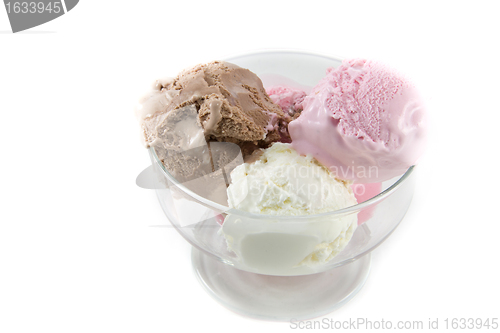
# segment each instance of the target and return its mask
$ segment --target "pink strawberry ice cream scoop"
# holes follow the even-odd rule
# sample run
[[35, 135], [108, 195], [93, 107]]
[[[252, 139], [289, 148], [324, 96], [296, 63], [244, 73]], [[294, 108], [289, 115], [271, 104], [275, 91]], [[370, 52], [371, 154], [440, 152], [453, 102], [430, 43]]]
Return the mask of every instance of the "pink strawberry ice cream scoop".
[[287, 114], [292, 117], [297, 117], [303, 109], [303, 102], [307, 94], [302, 90], [285, 86], [274, 86], [267, 89], [266, 90], [272, 101], [279, 106]]
[[[378, 183], [356, 184], [352, 184], [351, 187], [356, 198], [358, 203], [361, 203], [370, 199], [377, 195], [381, 192], [382, 188], [382, 183]], [[370, 206], [372, 207], [365, 208], [358, 213], [358, 226], [365, 222], [369, 220], [373, 215], [376, 205]]]
[[357, 183], [368, 183], [384, 181], [400, 175], [417, 162], [424, 150], [426, 133], [426, 113], [422, 100], [413, 84], [399, 73], [379, 63], [360, 59], [344, 60], [340, 67], [328, 69], [326, 75], [303, 101], [304, 109], [299, 118], [289, 123], [289, 130], [292, 140], [292, 146], [302, 155], [311, 154], [321, 163], [331, 169], [339, 178], [351, 180]]

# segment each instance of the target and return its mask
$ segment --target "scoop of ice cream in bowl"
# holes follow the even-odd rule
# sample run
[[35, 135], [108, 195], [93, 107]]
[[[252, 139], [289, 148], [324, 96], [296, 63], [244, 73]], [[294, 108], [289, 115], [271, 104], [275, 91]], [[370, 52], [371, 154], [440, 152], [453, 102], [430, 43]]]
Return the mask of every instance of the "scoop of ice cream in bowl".
[[[145, 144], [148, 148], [158, 184], [156, 190], [159, 201], [169, 221], [193, 247], [192, 258], [195, 273], [209, 293], [226, 306], [240, 313], [259, 318], [284, 320], [314, 317], [331, 311], [348, 301], [360, 290], [369, 273], [370, 253], [390, 235], [402, 220], [411, 202], [415, 179], [414, 165], [422, 153], [425, 140], [425, 109], [415, 88], [405, 77], [379, 64], [363, 60], [345, 60], [309, 53], [282, 51], [269, 51], [247, 54], [196, 66], [181, 73], [176, 78], [158, 80], [137, 111]], [[294, 299], [285, 307], [279, 307], [287, 298]]]

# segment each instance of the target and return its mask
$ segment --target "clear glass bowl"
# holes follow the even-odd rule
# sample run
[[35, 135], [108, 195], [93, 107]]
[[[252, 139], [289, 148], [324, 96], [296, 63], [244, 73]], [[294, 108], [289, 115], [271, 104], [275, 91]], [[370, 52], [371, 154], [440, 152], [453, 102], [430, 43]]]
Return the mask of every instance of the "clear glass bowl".
[[[413, 166], [402, 176], [382, 183], [380, 193], [365, 201], [341, 210], [312, 216], [280, 216], [258, 215], [236, 210], [212, 201], [194, 192], [185, 184], [179, 182], [166, 170], [153, 149], [149, 150], [154, 172], [163, 186], [157, 186], [156, 190], [159, 201], [168, 219], [176, 229], [193, 247], [192, 259], [195, 272], [205, 288], [220, 302], [236, 312], [259, 318], [275, 320], [307, 319], [327, 313], [344, 304], [358, 292], [366, 280], [370, 265], [370, 252], [383, 242], [396, 228], [408, 210], [413, 195], [415, 174]], [[356, 214], [365, 220], [355, 231], [350, 241], [343, 251], [326, 264], [317, 266], [285, 267], [264, 269], [241, 263], [236, 255], [228, 249], [225, 238], [220, 232], [223, 216], [228, 213], [259, 223], [266, 221], [283, 224], [284, 228], [291, 225], [298, 226], [312, 223], [319, 218], [329, 218], [333, 221], [345, 215]], [[242, 55], [225, 60], [249, 69], [258, 75], [266, 86], [285, 84], [306, 89], [315, 85], [324, 75], [328, 67], [336, 67], [341, 63], [340, 59], [310, 53], [287, 51], [270, 51]]]

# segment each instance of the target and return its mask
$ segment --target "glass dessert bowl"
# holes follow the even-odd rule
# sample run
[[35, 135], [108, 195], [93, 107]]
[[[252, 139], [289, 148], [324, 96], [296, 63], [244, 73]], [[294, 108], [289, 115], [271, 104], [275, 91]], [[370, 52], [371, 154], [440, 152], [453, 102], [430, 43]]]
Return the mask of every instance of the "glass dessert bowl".
[[[161, 206], [171, 224], [192, 246], [192, 262], [196, 275], [206, 290], [218, 301], [235, 312], [257, 318], [273, 320], [303, 320], [326, 314], [345, 304], [361, 289], [369, 273], [370, 261], [370, 252], [383, 242], [395, 229], [403, 218], [411, 202], [414, 186], [414, 167], [409, 168], [405, 174], [377, 185], [377, 192], [367, 200], [340, 210], [315, 215], [285, 216], [254, 214], [230, 208], [219, 200], [211, 200], [214, 192], [224, 193], [231, 167], [222, 168], [216, 177], [206, 177], [193, 186], [188, 182], [180, 182], [163, 166], [154, 149], [150, 147], [149, 152], [158, 183], [156, 191]], [[262, 79], [265, 87], [282, 84], [304, 89], [311, 87], [323, 77], [326, 68], [341, 65], [340, 59], [314, 54], [286, 51], [269, 51], [238, 56], [226, 60], [241, 67], [248, 68]], [[297, 265], [296, 258], [311, 250], [311, 235], [304, 231], [324, 228], [325, 223], [335, 224], [338, 220], [356, 216], [358, 225], [347, 244], [337, 255], [327, 262]], [[222, 232], [221, 225], [228, 214], [237, 221], [244, 221], [249, 227], [241, 231], [242, 239], [253, 239], [242, 245], [246, 252], [244, 259], [228, 248], [228, 243]], [[362, 186], [361, 191], [368, 189]]]

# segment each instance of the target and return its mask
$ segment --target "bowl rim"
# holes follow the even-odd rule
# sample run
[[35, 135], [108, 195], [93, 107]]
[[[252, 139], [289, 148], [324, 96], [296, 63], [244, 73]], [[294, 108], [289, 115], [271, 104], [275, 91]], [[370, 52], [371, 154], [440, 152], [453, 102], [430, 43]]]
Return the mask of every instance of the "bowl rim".
[[304, 215], [280, 215], [258, 214], [244, 211], [222, 205], [207, 199], [195, 193], [186, 187], [173, 176], [165, 167], [157, 155], [154, 147], [149, 147], [149, 151], [153, 161], [158, 166], [164, 176], [169, 182], [170, 186], [175, 186], [187, 195], [205, 206], [215, 210], [223, 212], [227, 214], [236, 215], [246, 218], [255, 219], [275, 220], [301, 221], [313, 219], [334, 218], [339, 217], [358, 212], [369, 207], [376, 205], [390, 196], [410, 177], [414, 170], [415, 165], [409, 167], [405, 173], [396, 181], [386, 189], [378, 194], [367, 200], [352, 206], [337, 210], [318, 214]]
[[342, 62], [346, 57], [338, 55], [334, 55], [316, 52], [312, 52], [307, 50], [290, 48], [265, 48], [261, 49], [255, 49], [250, 51], [231, 54], [229, 54], [221, 59], [221, 60], [230, 62], [237, 59], [250, 56], [254, 56], [274, 54], [285, 53], [290, 54], [310, 56], [325, 58], [325, 59], [338, 61]]

